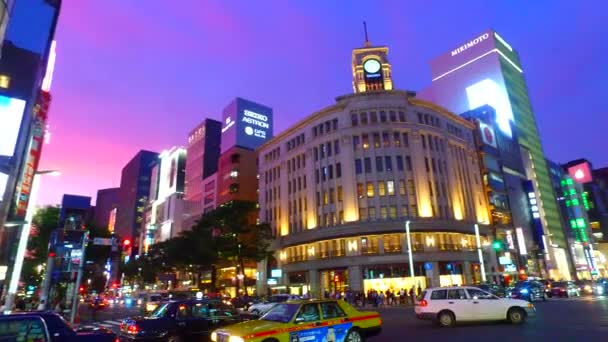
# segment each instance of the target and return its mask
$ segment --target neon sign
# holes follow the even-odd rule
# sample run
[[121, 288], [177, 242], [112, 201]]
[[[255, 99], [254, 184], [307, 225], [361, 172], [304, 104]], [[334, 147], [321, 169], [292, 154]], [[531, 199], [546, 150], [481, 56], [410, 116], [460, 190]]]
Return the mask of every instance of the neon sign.
[[476, 45], [489, 38], [489, 33], [484, 33], [484, 34], [464, 44], [451, 52], [451, 55], [454, 56]]

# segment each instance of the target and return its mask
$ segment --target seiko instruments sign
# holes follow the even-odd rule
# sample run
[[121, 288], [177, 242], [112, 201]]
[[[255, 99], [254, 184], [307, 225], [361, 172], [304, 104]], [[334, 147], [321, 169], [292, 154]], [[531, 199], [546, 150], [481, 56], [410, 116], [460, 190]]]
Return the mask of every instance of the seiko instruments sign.
[[266, 132], [270, 127], [268, 120], [268, 116], [261, 114], [245, 109], [243, 112], [243, 117], [241, 121], [251, 126], [245, 126], [244, 130], [245, 134], [250, 136], [252, 135], [256, 137], [266, 139]]
[[222, 130], [222, 152], [223, 152], [234, 146], [238, 146], [250, 149], [255, 149], [273, 136], [272, 131], [272, 109], [268, 107], [243, 99], [237, 98], [224, 110]]
[[490, 33], [485, 33], [472, 40], [453, 50], [452, 49], [451, 55], [454, 56], [480, 43], [485, 40], [486, 40], [490, 37]]

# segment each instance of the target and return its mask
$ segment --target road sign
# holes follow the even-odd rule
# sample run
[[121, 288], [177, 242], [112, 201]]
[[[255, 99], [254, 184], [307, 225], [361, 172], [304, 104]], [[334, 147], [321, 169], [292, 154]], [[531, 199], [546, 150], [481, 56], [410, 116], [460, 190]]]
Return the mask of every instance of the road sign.
[[97, 237], [93, 239], [93, 244], [96, 245], [100, 245], [111, 246], [112, 244], [112, 239], [110, 238], [101, 238]]

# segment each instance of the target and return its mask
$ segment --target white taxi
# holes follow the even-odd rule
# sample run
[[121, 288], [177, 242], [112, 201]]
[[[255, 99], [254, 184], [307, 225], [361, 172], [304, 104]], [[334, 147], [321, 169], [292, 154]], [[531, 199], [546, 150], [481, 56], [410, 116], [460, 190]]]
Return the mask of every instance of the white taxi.
[[456, 322], [473, 321], [495, 321], [506, 320], [514, 324], [521, 324], [529, 317], [535, 315], [535, 310], [534, 305], [524, 300], [506, 298], [501, 298], [475, 287], [463, 286], [465, 287], [454, 287], [432, 288], [426, 289], [422, 294], [419, 301], [416, 303], [415, 312], [419, 319], [430, 320], [437, 322], [442, 326], [447, 327], [454, 325]]

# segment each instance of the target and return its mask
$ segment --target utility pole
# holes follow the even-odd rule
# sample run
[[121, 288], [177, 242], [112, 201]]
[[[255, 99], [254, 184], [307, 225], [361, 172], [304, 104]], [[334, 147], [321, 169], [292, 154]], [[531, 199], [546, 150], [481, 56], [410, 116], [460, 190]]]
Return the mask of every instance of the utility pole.
[[55, 243], [58, 230], [56, 229], [51, 233], [51, 237], [49, 241], [49, 251], [46, 264], [46, 270], [41, 289], [40, 297], [41, 307], [42, 310], [53, 308], [48, 304], [49, 296], [49, 292], [51, 287], [52, 281], [52, 277], [55, 260]]

